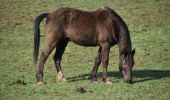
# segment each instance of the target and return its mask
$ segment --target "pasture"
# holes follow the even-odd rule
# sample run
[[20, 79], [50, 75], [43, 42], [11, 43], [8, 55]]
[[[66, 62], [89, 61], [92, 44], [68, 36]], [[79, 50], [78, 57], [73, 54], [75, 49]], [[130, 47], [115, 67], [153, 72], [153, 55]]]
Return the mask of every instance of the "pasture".
[[[127, 0], [129, 1], [121, 0], [57, 0], [0, 0], [0, 100], [18, 100], [29, 99], [46, 100], [50, 99], [59, 100], [57, 99], [66, 100], [104, 100], [102, 99], [111, 100], [151, 100], [169, 100], [170, 96], [170, 4], [169, 0]], [[100, 65], [98, 72], [98, 83], [93, 83], [88, 79], [93, 66], [94, 60], [98, 51], [98, 47], [93, 48], [89, 47], [81, 47], [70, 42], [66, 48], [62, 61], [62, 66], [65, 77], [68, 81], [67, 83], [56, 82], [55, 78], [56, 74], [53, 59], [53, 52], [50, 56], [45, 65], [44, 78], [45, 85], [40, 86], [36, 84], [35, 75], [35, 70], [37, 67], [33, 66], [32, 58], [33, 48], [33, 36], [32, 25], [36, 16], [44, 12], [51, 12], [61, 7], [70, 7], [85, 10], [95, 10], [104, 6], [107, 6], [113, 9], [122, 17], [129, 27], [132, 43], [132, 47], [136, 49], [135, 60], [135, 64], [133, 70], [133, 76], [134, 84], [125, 84], [119, 72], [118, 67], [119, 55], [118, 50], [119, 52], [118, 46], [111, 47], [108, 73], [109, 79], [111, 79], [113, 83], [112, 85], [106, 85], [101, 80], [102, 68]], [[44, 26], [45, 25], [41, 24], [41, 35], [40, 52], [44, 46], [45, 34], [43, 30]]]

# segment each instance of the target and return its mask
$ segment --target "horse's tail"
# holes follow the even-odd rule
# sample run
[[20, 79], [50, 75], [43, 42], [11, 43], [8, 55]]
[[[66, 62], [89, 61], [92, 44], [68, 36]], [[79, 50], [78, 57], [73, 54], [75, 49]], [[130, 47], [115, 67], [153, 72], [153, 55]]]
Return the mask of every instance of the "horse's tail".
[[39, 26], [42, 20], [46, 17], [47, 17], [48, 13], [43, 13], [38, 16], [36, 18], [33, 24], [34, 38], [34, 42], [33, 46], [34, 44], [33, 58], [34, 65], [38, 63], [37, 62], [39, 51], [40, 37], [40, 30]]

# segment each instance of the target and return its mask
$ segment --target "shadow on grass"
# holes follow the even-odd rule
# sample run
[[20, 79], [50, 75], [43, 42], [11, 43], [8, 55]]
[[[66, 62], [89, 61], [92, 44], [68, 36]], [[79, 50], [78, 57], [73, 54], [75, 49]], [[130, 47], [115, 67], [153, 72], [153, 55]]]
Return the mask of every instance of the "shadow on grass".
[[[134, 79], [134, 83], [144, 82], [147, 81], [151, 80], [155, 80], [163, 78], [170, 78], [170, 70], [134, 70], [133, 73], [133, 77], [135, 77]], [[87, 80], [87, 76], [88, 77], [91, 75], [89, 74], [83, 74], [81, 75], [80, 75], [68, 78], [67, 79], [71, 82], [82, 80]], [[108, 77], [111, 77], [122, 78], [122, 77], [118, 71], [111, 71], [113, 72], [108, 72]], [[102, 74], [102, 72], [99, 72], [97, 75], [98, 79], [101, 78]]]

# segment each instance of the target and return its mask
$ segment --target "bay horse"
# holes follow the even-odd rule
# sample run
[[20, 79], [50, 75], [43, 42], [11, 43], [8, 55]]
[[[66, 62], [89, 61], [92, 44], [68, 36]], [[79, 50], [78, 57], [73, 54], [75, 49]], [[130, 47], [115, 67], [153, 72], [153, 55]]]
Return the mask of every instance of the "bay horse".
[[118, 44], [119, 48], [119, 69], [125, 82], [130, 83], [132, 83], [132, 68], [134, 64], [134, 60], [133, 58], [135, 53], [135, 49], [132, 50], [131, 44], [131, 40], [128, 28], [126, 24], [123, 20], [115, 11], [108, 7], [104, 7], [94, 11], [82, 11], [77, 9], [69, 8], [61, 8], [51, 13], [43, 13], [36, 17], [36, 18], [33, 25], [34, 33], [34, 46], [33, 59], [35, 66], [37, 63], [39, 51], [40, 37], [40, 31], [39, 26], [42, 19], [46, 18], [45, 26], [46, 38], [45, 42], [45, 46], [42, 52], [41, 52], [38, 70], [36, 72], [36, 79], [38, 84], [43, 84], [43, 75], [44, 65], [48, 57], [55, 47], [56, 49], [53, 59], [55, 59], [54, 60], [57, 73], [56, 78], [59, 81], [65, 81], [61, 66], [61, 62], [62, 56], [67, 45], [69, 41], [82, 46], [87, 46], [92, 47], [99, 46], [99, 48], [97, 56], [95, 59], [94, 66], [91, 72], [90, 76], [92, 81], [96, 81], [97, 80], [97, 76], [96, 76], [98, 68], [101, 62], [102, 62], [102, 68], [103, 66], [102, 75], [102, 81], [106, 83], [111, 83], [107, 78], [107, 71], [109, 59], [109, 51], [111, 47], [117, 44]]

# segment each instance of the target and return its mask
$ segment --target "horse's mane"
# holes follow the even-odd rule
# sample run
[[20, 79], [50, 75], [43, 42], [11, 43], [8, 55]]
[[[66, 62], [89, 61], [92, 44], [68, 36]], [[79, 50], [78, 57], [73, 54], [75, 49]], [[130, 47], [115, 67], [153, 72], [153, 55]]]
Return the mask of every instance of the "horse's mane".
[[107, 7], [104, 8], [107, 9], [110, 13], [111, 11], [112, 17], [113, 15], [114, 20], [116, 23], [116, 25], [119, 31], [118, 40], [119, 47], [120, 51], [120, 54], [125, 53], [127, 53], [131, 51], [131, 40], [129, 32], [127, 25], [119, 15], [113, 10]]

